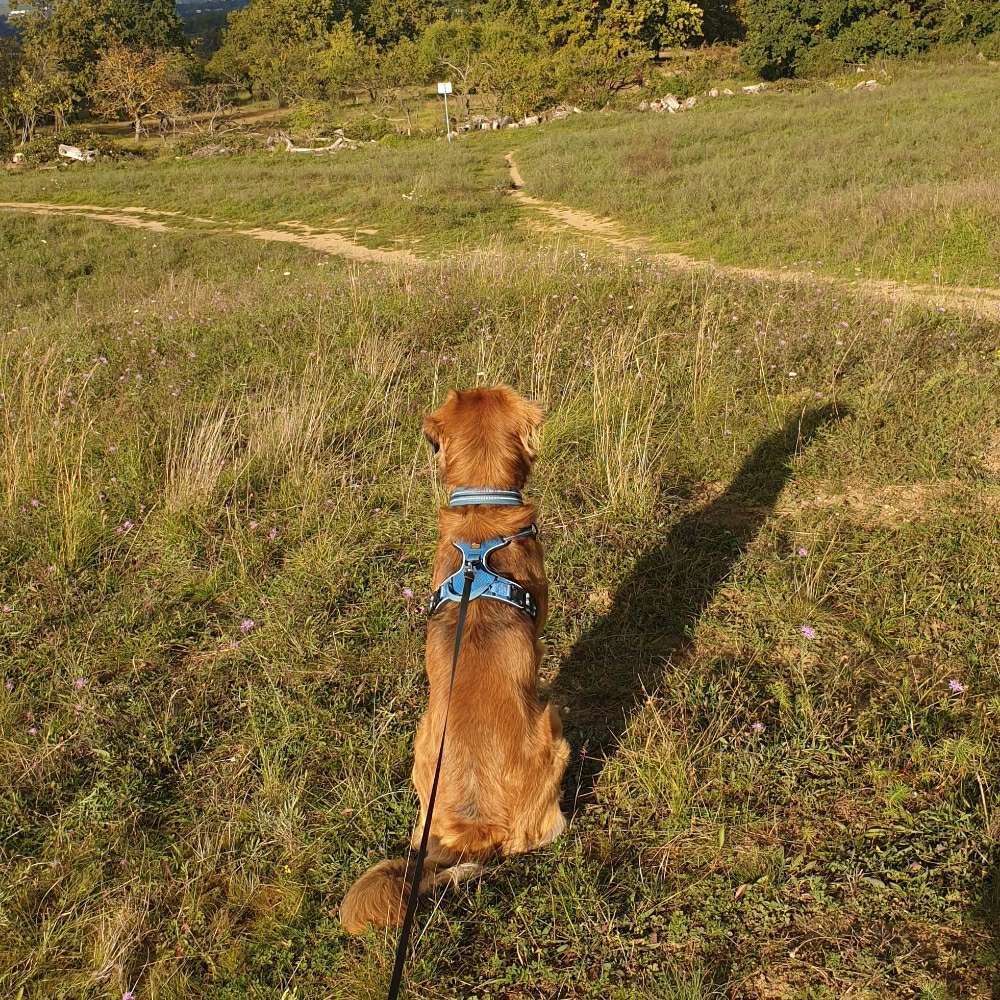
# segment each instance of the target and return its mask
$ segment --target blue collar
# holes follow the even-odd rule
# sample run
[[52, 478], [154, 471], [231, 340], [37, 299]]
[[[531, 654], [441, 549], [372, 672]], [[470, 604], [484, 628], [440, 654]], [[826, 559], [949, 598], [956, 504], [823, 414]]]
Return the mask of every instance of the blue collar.
[[522, 506], [524, 502], [520, 491], [490, 488], [460, 488], [454, 489], [451, 493], [449, 501], [449, 507], [454, 508], [478, 505], [505, 506]]

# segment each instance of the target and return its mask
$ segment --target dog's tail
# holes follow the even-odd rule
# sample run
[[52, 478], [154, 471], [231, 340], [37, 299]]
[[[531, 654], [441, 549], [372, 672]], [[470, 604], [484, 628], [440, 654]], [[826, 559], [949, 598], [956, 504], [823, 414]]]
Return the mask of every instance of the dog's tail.
[[[415, 858], [385, 860], [370, 868], [351, 886], [340, 907], [341, 924], [350, 934], [359, 934], [369, 927], [394, 927], [402, 924], [414, 875]], [[460, 854], [440, 849], [438, 853], [429, 854], [425, 861], [419, 888], [421, 895], [447, 884], [456, 884], [483, 871], [479, 862], [460, 862]]]

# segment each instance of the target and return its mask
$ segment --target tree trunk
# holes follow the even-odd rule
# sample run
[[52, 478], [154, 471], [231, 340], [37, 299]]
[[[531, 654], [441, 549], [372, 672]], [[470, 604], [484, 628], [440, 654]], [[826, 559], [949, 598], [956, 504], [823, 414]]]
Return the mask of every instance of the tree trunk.
[[134, 123], [135, 131], [135, 141], [137, 142], [140, 140], [141, 136], [142, 118], [137, 116]]

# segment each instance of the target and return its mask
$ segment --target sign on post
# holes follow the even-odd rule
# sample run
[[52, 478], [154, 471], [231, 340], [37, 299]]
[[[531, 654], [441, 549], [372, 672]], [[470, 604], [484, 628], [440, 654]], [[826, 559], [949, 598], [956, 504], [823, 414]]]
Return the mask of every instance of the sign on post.
[[452, 136], [450, 126], [450, 119], [448, 105], [448, 95], [453, 92], [452, 83], [448, 81], [437, 82], [437, 92], [444, 97], [444, 106], [446, 121], [446, 126], [448, 142], [451, 142]]

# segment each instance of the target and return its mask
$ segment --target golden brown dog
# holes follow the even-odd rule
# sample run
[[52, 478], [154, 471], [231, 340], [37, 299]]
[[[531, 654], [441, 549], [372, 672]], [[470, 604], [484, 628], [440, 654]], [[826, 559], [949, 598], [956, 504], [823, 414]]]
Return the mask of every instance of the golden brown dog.
[[[536, 619], [503, 601], [481, 598], [470, 602], [452, 697], [443, 765], [420, 892], [475, 874], [490, 855], [525, 852], [552, 842], [566, 826], [558, 798], [569, 751], [556, 710], [538, 701], [537, 678], [541, 649], [538, 639], [547, 611], [547, 589], [541, 545], [529, 536], [494, 552], [489, 561], [492, 570], [530, 591], [538, 607]], [[506, 387], [451, 391], [442, 406], [424, 420], [424, 432], [437, 451], [444, 482], [447, 488], [474, 487], [522, 490], [535, 454], [532, 443], [541, 422], [541, 410]], [[411, 843], [419, 845], [436, 762], [448, 692], [458, 605], [448, 602], [428, 622], [426, 666], [430, 689], [429, 706], [417, 730], [412, 778], [422, 807]], [[524, 506], [476, 506], [442, 509], [433, 576], [435, 589], [462, 566], [454, 541], [473, 543], [514, 534], [535, 522], [534, 507]], [[401, 923], [412, 878], [412, 861], [400, 859], [379, 862], [354, 883], [341, 905], [341, 921], [349, 932]]]

